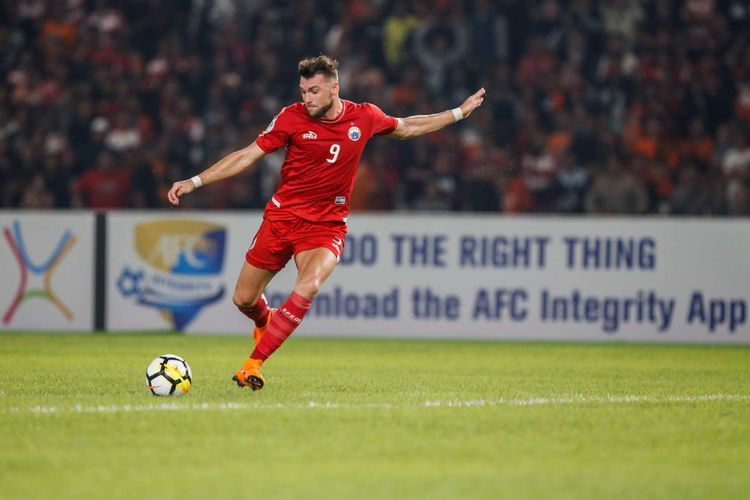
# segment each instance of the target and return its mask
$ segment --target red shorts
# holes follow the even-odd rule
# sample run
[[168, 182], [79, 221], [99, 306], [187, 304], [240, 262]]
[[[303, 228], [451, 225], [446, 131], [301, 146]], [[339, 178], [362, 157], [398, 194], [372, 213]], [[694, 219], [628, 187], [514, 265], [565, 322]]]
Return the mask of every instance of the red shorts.
[[317, 248], [327, 248], [335, 255], [338, 261], [343, 250], [348, 226], [342, 222], [311, 222], [300, 218], [290, 221], [272, 221], [264, 219], [246, 254], [246, 261], [256, 267], [272, 271], [281, 270], [292, 257], [301, 252]]

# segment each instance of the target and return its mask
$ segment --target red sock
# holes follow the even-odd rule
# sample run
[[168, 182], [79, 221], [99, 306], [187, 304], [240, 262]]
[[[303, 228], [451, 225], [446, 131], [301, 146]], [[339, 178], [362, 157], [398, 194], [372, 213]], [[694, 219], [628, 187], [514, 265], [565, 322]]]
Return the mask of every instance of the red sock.
[[289, 337], [301, 322], [304, 316], [311, 306], [312, 301], [292, 292], [288, 299], [284, 302], [273, 317], [267, 328], [260, 342], [250, 356], [251, 358], [265, 360]]
[[261, 294], [261, 296], [253, 306], [247, 307], [237, 306], [242, 313], [254, 322], [256, 327], [262, 327], [267, 323], [269, 308], [264, 294]]

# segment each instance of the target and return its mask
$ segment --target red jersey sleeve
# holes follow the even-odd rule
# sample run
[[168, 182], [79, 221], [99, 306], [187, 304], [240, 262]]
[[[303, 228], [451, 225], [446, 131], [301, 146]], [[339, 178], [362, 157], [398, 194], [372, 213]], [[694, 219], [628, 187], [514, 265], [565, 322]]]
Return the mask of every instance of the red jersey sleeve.
[[371, 109], [373, 124], [373, 135], [385, 135], [390, 133], [397, 127], [398, 123], [397, 119], [384, 113], [378, 106], [368, 103], [368, 107]]
[[268, 126], [257, 138], [256, 143], [261, 149], [267, 153], [271, 153], [278, 149], [288, 145], [291, 133], [290, 123], [291, 119], [288, 109], [284, 108], [280, 113], [275, 116]]

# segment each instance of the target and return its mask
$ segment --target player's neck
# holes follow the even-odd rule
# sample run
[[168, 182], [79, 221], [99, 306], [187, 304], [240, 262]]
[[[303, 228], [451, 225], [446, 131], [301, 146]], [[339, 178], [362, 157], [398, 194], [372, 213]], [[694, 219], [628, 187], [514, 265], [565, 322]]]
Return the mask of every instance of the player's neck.
[[333, 103], [331, 107], [324, 115], [320, 117], [322, 120], [331, 121], [336, 120], [340, 115], [343, 109], [343, 103], [339, 97], [335, 97], [333, 100]]

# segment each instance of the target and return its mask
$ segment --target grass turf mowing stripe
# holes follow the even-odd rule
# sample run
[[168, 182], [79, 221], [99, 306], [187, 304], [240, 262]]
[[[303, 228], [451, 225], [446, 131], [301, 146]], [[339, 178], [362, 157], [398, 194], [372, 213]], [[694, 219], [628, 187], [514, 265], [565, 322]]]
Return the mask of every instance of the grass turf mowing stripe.
[[665, 403], [688, 403], [718, 401], [750, 401], [750, 395], [724, 394], [709, 394], [692, 396], [637, 396], [633, 395], [596, 397], [574, 396], [549, 397], [522, 399], [424, 401], [404, 404], [378, 403], [347, 404], [332, 402], [322, 402], [310, 401], [298, 404], [227, 403], [186, 403], [170, 402], [136, 405], [96, 405], [86, 406], [78, 404], [67, 407], [49, 406], [12, 407], [0, 410], [0, 413], [23, 414], [95, 413], [123, 413], [161, 411], [211, 411], [260, 409], [264, 410], [281, 409], [383, 409], [414, 408], [462, 408], [473, 407], [555, 405], [590, 404]]
[[[475, 499], [666, 499], [747, 498], [750, 482], [747, 467], [750, 457], [750, 347], [559, 344], [297, 338], [290, 342], [268, 368], [269, 388], [255, 394], [229, 385], [229, 376], [248, 351], [248, 338], [159, 335], [0, 335], [0, 497], [10, 499], [149, 498], [158, 494], [160, 499], [253, 498], [300, 500], [428, 498], [432, 500]], [[180, 398], [156, 398], [144, 390], [144, 369], [155, 355], [173, 351], [187, 359], [199, 379], [189, 394]]]

